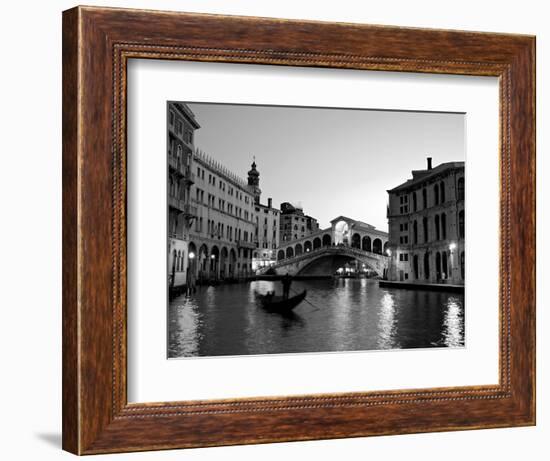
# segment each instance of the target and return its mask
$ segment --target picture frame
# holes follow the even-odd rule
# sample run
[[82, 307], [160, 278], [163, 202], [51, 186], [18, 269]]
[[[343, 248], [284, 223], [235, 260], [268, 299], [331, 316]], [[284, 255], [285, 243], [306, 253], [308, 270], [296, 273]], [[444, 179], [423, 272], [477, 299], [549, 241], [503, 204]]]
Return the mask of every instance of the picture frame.
[[[89, 7], [77, 7], [63, 12], [63, 449], [76, 454], [87, 454], [350, 437], [535, 425], [535, 38], [531, 36], [348, 24]], [[499, 77], [500, 105], [500, 166], [499, 385], [454, 387], [249, 398], [143, 403], [127, 403], [127, 259], [126, 196], [127, 61], [135, 58], [386, 71]]]

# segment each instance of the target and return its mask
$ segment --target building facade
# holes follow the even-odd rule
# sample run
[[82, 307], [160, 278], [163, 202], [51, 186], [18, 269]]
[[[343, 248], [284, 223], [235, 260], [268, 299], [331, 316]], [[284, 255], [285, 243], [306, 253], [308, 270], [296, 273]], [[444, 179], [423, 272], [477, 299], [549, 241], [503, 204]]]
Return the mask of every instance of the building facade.
[[319, 231], [319, 225], [316, 219], [310, 216], [304, 214], [303, 209], [288, 202], [285, 202], [280, 204], [280, 236], [279, 245], [287, 244], [295, 240], [301, 239]]
[[446, 283], [463, 285], [465, 277], [465, 175], [464, 162], [455, 162], [443, 163], [432, 169], [432, 160], [428, 157], [426, 169], [412, 171], [412, 178], [400, 185], [388, 191], [389, 197], [388, 209], [389, 237], [388, 253], [390, 257], [388, 271], [388, 280], [424, 283]]
[[169, 285], [172, 287], [184, 284], [186, 279], [189, 233], [194, 221], [197, 217], [197, 208], [191, 204], [191, 188], [195, 179], [192, 169], [194, 146], [194, 133], [200, 126], [191, 110], [184, 104], [169, 102], [168, 107], [168, 256], [168, 263]]
[[263, 267], [269, 266], [275, 263], [279, 239], [279, 227], [280, 211], [272, 206], [272, 199], [268, 198], [267, 204], [262, 204], [258, 202], [255, 206], [256, 232], [257, 248], [254, 253], [253, 260], [253, 270], [257, 270]]
[[254, 213], [255, 209], [254, 196], [245, 181], [225, 168], [222, 164], [197, 149], [194, 156], [194, 173], [196, 178], [191, 190], [191, 203], [197, 208], [197, 218], [189, 234], [189, 266], [198, 281], [234, 279], [251, 275], [253, 252], [256, 248], [255, 231], [256, 227]]

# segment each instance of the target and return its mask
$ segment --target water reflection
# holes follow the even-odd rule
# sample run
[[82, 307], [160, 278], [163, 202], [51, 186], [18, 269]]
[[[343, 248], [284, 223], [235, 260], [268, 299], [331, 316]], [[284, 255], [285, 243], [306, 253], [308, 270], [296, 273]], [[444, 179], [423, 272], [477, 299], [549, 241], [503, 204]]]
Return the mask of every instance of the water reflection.
[[393, 296], [388, 292], [382, 297], [379, 318], [379, 336], [378, 345], [380, 349], [389, 349], [398, 348], [394, 341], [394, 337], [396, 333], [396, 329], [395, 308]]
[[464, 318], [462, 306], [456, 298], [450, 297], [448, 300], [445, 312], [443, 337], [445, 346], [452, 347], [458, 347], [464, 344]]
[[464, 347], [464, 304], [462, 295], [416, 290], [399, 290], [379, 288], [377, 282], [372, 280], [339, 279], [335, 280], [297, 281], [291, 286], [294, 293], [308, 289], [307, 301], [300, 304], [293, 313], [284, 316], [263, 310], [256, 302], [255, 291], [264, 292], [274, 290], [280, 295], [280, 283], [261, 281], [244, 284], [200, 288], [193, 297], [188, 298], [184, 296], [174, 299], [169, 306], [169, 357], [184, 357], [365, 350], [430, 347]]

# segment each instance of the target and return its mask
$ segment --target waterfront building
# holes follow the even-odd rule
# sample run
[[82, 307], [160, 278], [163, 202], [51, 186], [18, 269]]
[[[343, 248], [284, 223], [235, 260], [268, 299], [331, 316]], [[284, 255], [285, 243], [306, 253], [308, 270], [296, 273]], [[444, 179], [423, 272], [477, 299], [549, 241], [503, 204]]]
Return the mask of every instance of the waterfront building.
[[268, 197], [267, 204], [255, 203], [256, 234], [257, 248], [254, 253], [253, 258], [252, 265], [253, 271], [276, 263], [276, 256], [279, 239], [279, 227], [280, 211], [272, 206], [272, 199]]
[[389, 244], [388, 249], [389, 261], [388, 280], [422, 283], [447, 283], [460, 285], [464, 284], [465, 272], [465, 213], [464, 208], [465, 186], [465, 175], [464, 162], [454, 162], [444, 163], [432, 168], [432, 158], [427, 158], [427, 169], [412, 171], [412, 178], [388, 191], [389, 201], [387, 214], [389, 226]]
[[234, 279], [251, 275], [253, 252], [256, 248], [255, 232], [256, 226], [254, 192], [243, 179], [230, 171], [219, 162], [197, 149], [194, 156], [194, 171], [196, 179], [191, 191], [191, 201], [197, 210], [197, 218], [189, 236], [189, 251], [190, 265], [192, 272], [200, 281]]
[[280, 236], [279, 245], [286, 244], [295, 240], [301, 239], [319, 231], [319, 225], [316, 219], [310, 216], [304, 214], [303, 209], [299, 206], [294, 205], [288, 202], [285, 202], [280, 204]]
[[249, 171], [247, 180], [248, 190], [252, 193], [254, 198], [255, 224], [255, 236], [256, 248], [253, 254], [252, 265], [252, 269], [255, 271], [260, 268], [268, 266], [272, 264], [276, 261], [276, 250], [279, 240], [279, 210], [272, 206], [272, 199], [268, 197], [267, 204], [261, 204], [260, 174], [254, 159]]
[[197, 208], [190, 203], [191, 189], [195, 179], [192, 169], [192, 163], [194, 148], [194, 132], [201, 127], [197, 122], [193, 113], [185, 104], [170, 102], [168, 106], [168, 263], [169, 283], [171, 287], [179, 286], [185, 283], [186, 277], [189, 233], [193, 222], [197, 217]]

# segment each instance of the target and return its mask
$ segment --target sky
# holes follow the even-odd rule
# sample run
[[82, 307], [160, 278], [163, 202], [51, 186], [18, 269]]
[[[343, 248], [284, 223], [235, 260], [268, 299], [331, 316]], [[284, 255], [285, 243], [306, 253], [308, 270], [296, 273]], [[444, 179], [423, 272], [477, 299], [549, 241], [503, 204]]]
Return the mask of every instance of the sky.
[[274, 207], [283, 202], [300, 203], [305, 213], [318, 219], [321, 228], [328, 227], [331, 220], [342, 215], [374, 225], [380, 230], [387, 231], [386, 207], [388, 199], [387, 190], [399, 185], [411, 177], [411, 169], [426, 169], [426, 157], [432, 156], [434, 167], [444, 162], [465, 160], [465, 114], [345, 109], [188, 103], [201, 127], [195, 133], [195, 146], [222, 163], [230, 170], [245, 180], [254, 156], [260, 173], [261, 203], [267, 203], [267, 198], [272, 196]]

